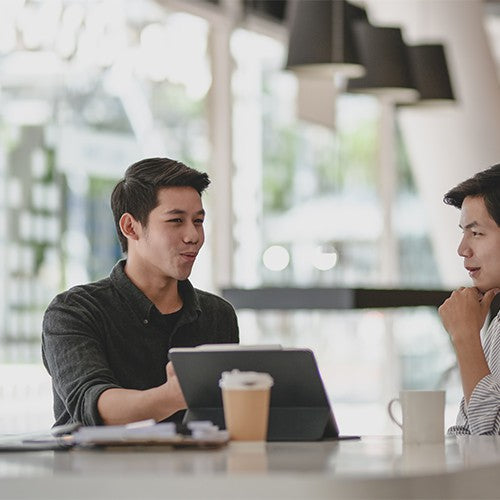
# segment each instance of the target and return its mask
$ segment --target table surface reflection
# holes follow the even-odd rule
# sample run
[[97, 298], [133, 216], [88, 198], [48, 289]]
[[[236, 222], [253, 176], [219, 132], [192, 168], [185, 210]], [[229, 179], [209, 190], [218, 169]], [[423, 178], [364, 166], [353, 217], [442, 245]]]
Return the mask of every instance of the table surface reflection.
[[302, 443], [231, 443], [226, 447], [214, 450], [176, 449], [165, 447], [121, 447], [98, 449], [74, 449], [69, 451], [49, 452], [0, 453], [0, 498], [194, 498], [493, 498], [500, 495], [500, 437], [478, 436], [447, 437], [443, 444], [404, 446], [400, 437], [384, 436], [371, 436], [355, 440]]

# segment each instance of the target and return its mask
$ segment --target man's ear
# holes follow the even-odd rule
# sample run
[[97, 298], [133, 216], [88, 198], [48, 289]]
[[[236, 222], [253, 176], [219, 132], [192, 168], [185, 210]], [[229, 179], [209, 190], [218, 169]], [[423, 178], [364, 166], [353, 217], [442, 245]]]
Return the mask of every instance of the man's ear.
[[119, 221], [120, 230], [125, 237], [130, 240], [138, 240], [140, 231], [140, 224], [130, 213], [126, 212], [121, 217]]

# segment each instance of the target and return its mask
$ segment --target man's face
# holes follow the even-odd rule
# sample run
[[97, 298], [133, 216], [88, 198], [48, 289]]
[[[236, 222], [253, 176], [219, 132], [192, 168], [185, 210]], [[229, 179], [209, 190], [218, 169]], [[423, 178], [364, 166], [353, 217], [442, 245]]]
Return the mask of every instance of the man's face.
[[473, 283], [480, 291], [485, 292], [491, 288], [500, 287], [500, 228], [488, 213], [482, 197], [468, 197], [464, 199], [461, 210], [460, 226], [463, 231], [463, 236], [457, 252], [464, 258], [464, 266], [468, 271]]
[[203, 225], [205, 213], [202, 206], [201, 197], [193, 187], [168, 187], [158, 190], [158, 204], [149, 214], [147, 226], [141, 226], [141, 234], [136, 248], [144, 266], [153, 270], [158, 277], [185, 280], [189, 276], [198, 253], [204, 242], [204, 230]]

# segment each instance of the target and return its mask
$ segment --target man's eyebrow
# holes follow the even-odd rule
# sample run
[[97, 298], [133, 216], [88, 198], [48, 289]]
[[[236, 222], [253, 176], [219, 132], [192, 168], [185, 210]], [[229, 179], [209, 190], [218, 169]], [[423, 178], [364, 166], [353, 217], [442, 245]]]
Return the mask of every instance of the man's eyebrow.
[[463, 227], [459, 224], [460, 229], [469, 229], [475, 227], [479, 225], [477, 221], [474, 221], [468, 224], [464, 227]]
[[[178, 209], [173, 209], [166, 212], [164, 213], [167, 215], [172, 215], [187, 214], [187, 212], [186, 210]], [[205, 210], [203, 209], [200, 210], [194, 213], [194, 215], [205, 215]]]

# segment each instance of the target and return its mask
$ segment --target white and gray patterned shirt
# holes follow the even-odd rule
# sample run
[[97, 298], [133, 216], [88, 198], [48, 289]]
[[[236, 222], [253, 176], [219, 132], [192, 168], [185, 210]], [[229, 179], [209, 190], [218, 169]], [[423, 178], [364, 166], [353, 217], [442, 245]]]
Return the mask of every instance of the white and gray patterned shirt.
[[500, 311], [489, 326], [482, 340], [485, 357], [491, 373], [480, 380], [474, 389], [467, 406], [464, 398], [462, 398], [455, 425], [448, 430], [448, 434], [455, 435], [467, 434], [480, 435], [500, 435]]

